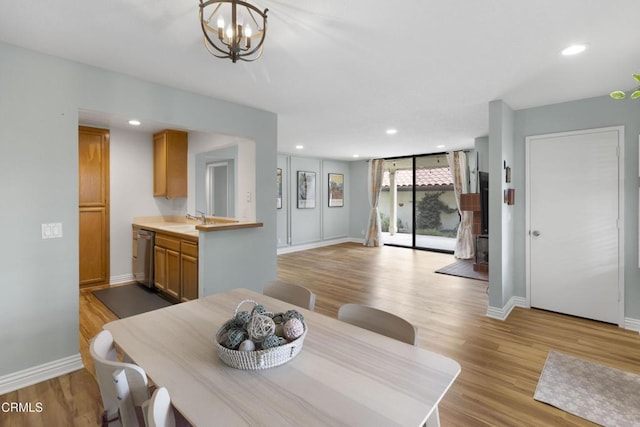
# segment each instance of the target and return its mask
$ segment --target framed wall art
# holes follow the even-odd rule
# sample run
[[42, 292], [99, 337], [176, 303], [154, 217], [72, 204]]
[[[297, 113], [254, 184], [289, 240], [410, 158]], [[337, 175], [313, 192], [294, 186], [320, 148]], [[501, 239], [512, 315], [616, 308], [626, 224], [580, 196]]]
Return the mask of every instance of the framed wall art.
[[328, 175], [328, 207], [344, 207], [344, 174], [330, 173]]
[[316, 176], [315, 172], [297, 171], [297, 208], [302, 209], [310, 209], [315, 208], [316, 202]]

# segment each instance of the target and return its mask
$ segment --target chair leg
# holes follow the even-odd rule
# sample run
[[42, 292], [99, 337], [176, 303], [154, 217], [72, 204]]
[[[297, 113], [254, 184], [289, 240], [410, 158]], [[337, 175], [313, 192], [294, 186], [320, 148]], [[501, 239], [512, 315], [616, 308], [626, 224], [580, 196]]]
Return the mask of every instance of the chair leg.
[[109, 419], [107, 411], [106, 410], [102, 412], [101, 421], [101, 427], [108, 427], [110, 423], [114, 422], [120, 418], [118, 413], [115, 414], [113, 418]]

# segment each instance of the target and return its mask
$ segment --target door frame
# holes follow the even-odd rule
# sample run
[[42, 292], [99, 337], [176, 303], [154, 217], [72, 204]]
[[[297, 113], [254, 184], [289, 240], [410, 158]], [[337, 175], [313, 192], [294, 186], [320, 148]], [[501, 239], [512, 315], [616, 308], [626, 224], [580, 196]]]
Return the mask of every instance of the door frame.
[[530, 172], [531, 168], [530, 159], [530, 147], [533, 142], [538, 139], [542, 139], [580, 135], [613, 131], [618, 131], [618, 221], [617, 225], [618, 235], [618, 326], [624, 327], [625, 319], [624, 305], [625, 295], [624, 266], [624, 216], [624, 147], [625, 143], [624, 130], [624, 126], [607, 127], [529, 136], [525, 137], [525, 255], [525, 266], [526, 300], [527, 307], [531, 307], [531, 267], [530, 263], [531, 251], [531, 235], [530, 212], [529, 208], [531, 205], [530, 197], [531, 191]]

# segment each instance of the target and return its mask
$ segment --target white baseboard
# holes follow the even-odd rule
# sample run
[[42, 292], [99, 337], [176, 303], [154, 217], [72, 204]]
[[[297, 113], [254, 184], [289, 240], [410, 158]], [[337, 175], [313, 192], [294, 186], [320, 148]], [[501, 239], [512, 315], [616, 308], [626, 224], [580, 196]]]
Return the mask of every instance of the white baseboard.
[[123, 274], [125, 275], [111, 276], [110, 278], [110, 282], [109, 280], [110, 285], [120, 284], [134, 281], [134, 277], [133, 274]]
[[625, 317], [624, 320], [624, 326], [623, 324], [624, 329], [632, 330], [640, 333], [640, 319], [636, 319], [630, 318]]
[[84, 367], [80, 353], [78, 354], [23, 370], [6, 375], [0, 377], [0, 395], [4, 394], [26, 387], [72, 372], [85, 368]]
[[518, 297], [514, 296], [509, 300], [505, 306], [501, 308], [489, 306], [487, 309], [487, 317], [505, 321], [515, 306], [529, 308], [526, 301], [526, 298], [522, 297]]
[[360, 243], [363, 241], [360, 239], [356, 239], [346, 237], [348, 238], [343, 238], [321, 241], [301, 245], [282, 247], [277, 249], [277, 253], [278, 255], [318, 248], [328, 246], [344, 243], [353, 242]]

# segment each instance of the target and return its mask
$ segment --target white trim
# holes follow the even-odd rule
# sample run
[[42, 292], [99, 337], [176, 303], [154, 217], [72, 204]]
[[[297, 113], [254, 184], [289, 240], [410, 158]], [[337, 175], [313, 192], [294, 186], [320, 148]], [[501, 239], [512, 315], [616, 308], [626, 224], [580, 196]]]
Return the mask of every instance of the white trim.
[[109, 284], [111, 285], [122, 284], [135, 281], [134, 280], [134, 276], [130, 273], [131, 274], [127, 274], [115, 276], [111, 276], [110, 279]]
[[30, 368], [9, 374], [0, 377], [0, 395], [4, 394], [26, 387], [72, 372], [85, 368], [84, 367], [80, 353], [50, 362]]
[[530, 214], [529, 210], [530, 202], [530, 145], [532, 140], [586, 134], [614, 131], [618, 131], [618, 211], [619, 215], [618, 224], [618, 290], [619, 294], [618, 315], [618, 326], [623, 327], [625, 323], [624, 310], [625, 291], [624, 270], [624, 200], [625, 196], [624, 191], [624, 153], [625, 139], [624, 134], [625, 130], [624, 126], [607, 127], [581, 130], [548, 134], [528, 136], [525, 139], [525, 251], [525, 270], [526, 300], [527, 306], [530, 306], [531, 285], [530, 280], [530, 250], [531, 236], [529, 235], [530, 225]]
[[281, 247], [277, 249], [277, 255], [285, 254], [290, 253], [312, 249], [345, 243], [353, 242], [356, 243], [364, 243], [364, 239], [359, 239], [346, 237], [346, 238], [337, 239], [321, 241], [308, 244], [304, 244], [300, 245], [292, 246]]
[[624, 320], [624, 328], [630, 330], [635, 331], [640, 333], [640, 319], [626, 318]]
[[526, 299], [522, 297], [518, 297], [514, 296], [509, 300], [505, 306], [501, 308], [497, 307], [488, 306], [486, 316], [490, 318], [501, 320], [503, 321], [507, 319], [514, 307], [518, 307], [529, 308], [529, 306]]

